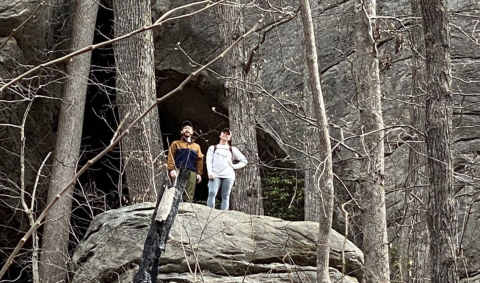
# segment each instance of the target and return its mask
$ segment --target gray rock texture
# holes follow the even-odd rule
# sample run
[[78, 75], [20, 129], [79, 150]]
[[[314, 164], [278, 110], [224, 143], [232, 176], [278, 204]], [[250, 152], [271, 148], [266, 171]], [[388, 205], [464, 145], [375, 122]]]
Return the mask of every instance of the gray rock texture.
[[[468, 179], [457, 177], [458, 199], [459, 207], [458, 242], [469, 242], [468, 248], [462, 250], [466, 265], [461, 274], [475, 274], [480, 266], [477, 248], [480, 244], [477, 230], [478, 218], [475, 213], [478, 201], [478, 186], [471, 185], [478, 182], [477, 159], [480, 143], [478, 106], [479, 100], [478, 90], [480, 86], [478, 68], [480, 35], [477, 30], [475, 18], [480, 15], [480, 3], [474, 0], [462, 1], [451, 0], [449, 4], [451, 19], [453, 93], [455, 113], [454, 129], [455, 167], [459, 173], [468, 170]], [[313, 12], [316, 23], [319, 62], [322, 72], [322, 87], [333, 138], [344, 141], [345, 146], [337, 146], [334, 153], [336, 175], [344, 182], [335, 184], [339, 205], [354, 196], [358, 188], [356, 180], [361, 170], [355, 157], [362, 152], [361, 141], [356, 135], [362, 133], [358, 118], [358, 110], [355, 106], [355, 88], [350, 61], [354, 50], [352, 35], [352, 0], [330, 0], [320, 2]], [[409, 44], [409, 28], [417, 22], [420, 15], [411, 15], [409, 0], [378, 2], [378, 45], [380, 58], [383, 99], [383, 112], [386, 131], [385, 145], [386, 151], [386, 183], [388, 218], [391, 238], [395, 237], [399, 213], [404, 207], [404, 184], [409, 171], [408, 164], [408, 134], [405, 125], [409, 124], [409, 114], [411, 86], [411, 52]], [[263, 87], [254, 98], [259, 102], [257, 106], [257, 121], [263, 131], [273, 138], [279, 155], [295, 162], [297, 168], [302, 169], [304, 129], [306, 125], [298, 118], [305, 114], [304, 79], [301, 23], [297, 18], [279, 26], [269, 33], [255, 56], [254, 67]], [[186, 74], [194, 70], [198, 64], [204, 64], [218, 52], [218, 34], [215, 20], [211, 13], [205, 12], [184, 21], [179, 21], [157, 30], [156, 52], [157, 70], [173, 70], [179, 73]], [[222, 73], [220, 68], [213, 66], [212, 72], [197, 84], [200, 93], [207, 93], [217, 101], [217, 106], [223, 105], [221, 92], [213, 95], [214, 87]], [[246, 5], [245, 12], [252, 21], [262, 13], [260, 8]], [[335, 229], [343, 229], [343, 216], [337, 211]], [[266, 24], [280, 18], [280, 14], [265, 13]], [[283, 2], [284, 11], [295, 11], [296, 2]], [[256, 45], [256, 36], [248, 40], [246, 52]], [[178, 6], [189, 1], [177, 1], [169, 4]], [[168, 10], [163, 1], [162, 11]], [[259, 152], [267, 152], [267, 148], [262, 148]]]
[[[159, 279], [179, 280], [177, 282], [242, 282], [243, 278], [248, 282], [313, 282], [316, 277], [316, 234], [318, 230], [318, 224], [313, 222], [289, 222], [267, 216], [252, 216], [239, 212], [214, 210], [202, 205], [185, 203], [181, 203], [177, 217], [170, 233], [166, 251], [160, 260]], [[73, 256], [75, 267], [73, 282], [130, 282], [139, 262], [154, 206], [154, 203], [142, 203], [103, 213], [94, 219], [84, 239], [77, 248]], [[346, 273], [350, 273], [345, 282], [358, 282], [356, 278], [361, 278], [363, 254], [356, 246], [336, 232], [332, 230], [330, 262], [332, 278], [341, 278], [342, 251], [344, 251]]]
[[7, 36], [23, 22], [27, 19], [30, 13], [32, 12], [30, 3], [28, 3], [32, 1], [12, 0], [5, 0], [0, 2], [0, 36]]
[[[25, 78], [0, 94], [0, 184], [0, 195], [4, 196], [0, 205], [0, 215], [1, 237], [4, 244], [2, 249], [15, 246], [29, 227], [26, 215], [23, 211], [20, 199], [20, 189], [23, 181], [27, 197], [26, 202], [31, 203], [30, 196], [35, 192], [35, 213], [44, 209], [46, 198], [46, 190], [49, 180], [45, 177], [49, 174], [48, 159], [41, 173], [38, 172], [42, 163], [54, 149], [56, 140], [55, 134], [62, 86], [62, 64], [58, 64], [50, 68], [44, 68], [40, 71]], [[0, 86], [41, 63], [57, 58], [60, 49], [66, 50], [69, 41], [61, 37], [62, 33], [67, 34], [70, 30], [68, 21], [63, 20], [68, 15], [67, 10], [72, 7], [72, 1], [54, 0], [47, 1], [37, 0], [1, 0], [0, 5], [0, 46], [9, 38], [7, 44], [0, 48]], [[25, 120], [24, 180], [21, 180], [21, 164], [20, 160], [22, 143], [20, 136], [20, 127]], [[7, 253], [3, 253], [0, 257], [4, 258]]]
[[[479, 81], [480, 37], [477, 24], [480, 13], [480, 2], [475, 0], [449, 0], [451, 16], [453, 95], [455, 104], [454, 121], [454, 148], [458, 210], [458, 242], [461, 246], [462, 276], [479, 274], [480, 270], [479, 203], [479, 162], [480, 142]], [[277, 163], [302, 169], [305, 156], [303, 141], [306, 124], [303, 120], [308, 102], [303, 92], [304, 85], [302, 36], [300, 19], [294, 18], [268, 32], [254, 57], [252, 68], [260, 83], [257, 93], [252, 94], [256, 104], [261, 160], [279, 159]], [[332, 138], [345, 141], [334, 148], [334, 171], [343, 182], [336, 183], [337, 207], [356, 194], [358, 173], [361, 169], [356, 158], [362, 149], [360, 139], [355, 136], [361, 132], [355, 100], [356, 95], [350, 60], [355, 50], [352, 37], [352, 0], [324, 0], [313, 11], [316, 27], [323, 89]], [[404, 183], [409, 171], [407, 162], [408, 150], [406, 126], [409, 122], [411, 50], [408, 43], [409, 29], [420, 15], [411, 15], [409, 0], [378, 1], [379, 50], [382, 69], [383, 112], [386, 130], [386, 177], [387, 205], [391, 239], [395, 238], [399, 212], [404, 209]], [[172, 21], [155, 30], [155, 61], [159, 97], [177, 86], [188, 74], [220, 53], [217, 22], [212, 11], [206, 10], [188, 18]], [[228, 113], [221, 83], [223, 71], [217, 63], [209, 71], [198, 75], [177, 95], [166, 100], [160, 107], [167, 124], [176, 131], [184, 118], [193, 120], [200, 135], [198, 141], [204, 149], [218, 140], [218, 130], [228, 124]], [[66, 16], [71, 8], [52, 0], [38, 10], [0, 51], [0, 78], [2, 82], [39, 63], [55, 58], [53, 51], [65, 49], [67, 40], [58, 45], [53, 42], [62, 34], [68, 34], [69, 24], [62, 25], [61, 16]], [[0, 95], [0, 100], [20, 100], [29, 95], [39, 95], [32, 106], [26, 128], [27, 157], [26, 176], [27, 188], [31, 190], [41, 163], [54, 148], [58, 106], [58, 98], [61, 94], [60, 78], [49, 70], [41, 71], [38, 77], [29, 78], [21, 85]], [[0, 189], [1, 195], [19, 191], [9, 187], [19, 183], [19, 162], [20, 142], [18, 128], [0, 126], [0, 171], [2, 180], [9, 179]], [[0, 44], [35, 11], [42, 1], [38, 0], [2, 0], [0, 4]], [[246, 5], [244, 11], [252, 26], [262, 13], [266, 25], [275, 22], [297, 10], [297, 1], [281, 1], [283, 6], [275, 11], [268, 11], [266, 6]], [[17, 125], [21, 123], [26, 107], [24, 100], [20, 103], [2, 103], [0, 111], [0, 123]], [[0, 219], [13, 219], [12, 226], [25, 230], [24, 215], [10, 207], [18, 207], [18, 199], [9, 198], [0, 213]], [[152, 0], [153, 16], [155, 20], [168, 10], [193, 1], [188, 0]], [[249, 53], [263, 35], [260, 31], [246, 41], [245, 52]], [[337, 208], [334, 227], [342, 232], [345, 221]], [[16, 231], [3, 238], [16, 243], [18, 236]], [[40, 208], [46, 192], [37, 193]], [[350, 238], [356, 242], [354, 221]], [[48, 178], [40, 178], [41, 185], [48, 184]], [[353, 201], [346, 209], [355, 210]], [[176, 14], [193, 12], [193, 8]]]

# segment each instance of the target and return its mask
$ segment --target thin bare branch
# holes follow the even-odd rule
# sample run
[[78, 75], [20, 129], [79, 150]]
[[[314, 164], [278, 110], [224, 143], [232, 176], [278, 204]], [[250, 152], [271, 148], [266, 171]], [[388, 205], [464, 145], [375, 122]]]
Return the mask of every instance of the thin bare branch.
[[31, 227], [18, 243], [14, 250], [6, 261], [5, 264], [0, 271], [0, 280], [6, 272], [9, 266], [12, 264], [15, 257], [34, 231], [41, 225], [43, 220], [58, 200], [68, 189], [76, 183], [79, 177], [115, 147], [123, 138], [129, 134], [133, 127], [134, 127], [151, 111], [157, 108], [158, 104], [174, 94], [182, 90], [185, 85], [194, 77], [217, 61], [222, 58], [240, 42], [253, 32], [263, 21], [263, 14], [261, 19], [257, 21], [253, 28], [240, 37], [227, 48], [223, 52], [208, 63], [192, 73], [176, 88], [157, 100], [128, 126], [112, 143], [84, 165], [67, 184], [64, 188], [62, 188], [52, 201], [48, 204], [42, 213]]
[[4, 47], [11, 38], [13, 38], [13, 37], [19, 29], [25, 25], [30, 19], [34, 18], [36, 14], [39, 10], [41, 7], [45, 6], [45, 1], [42, 1], [32, 13], [29, 17], [16, 28], [14, 28], [10, 34], [0, 46], [0, 50]]
[[[146, 26], [119, 37], [100, 43], [84, 47], [78, 50], [68, 54], [62, 57], [37, 66], [24, 73], [13, 79], [0, 88], [0, 94], [4, 92], [9, 87], [30, 75], [35, 73], [42, 69], [59, 63], [67, 60], [71, 58], [79, 55], [111, 44], [122, 40], [130, 37], [134, 35], [160, 26], [167, 22], [184, 18], [201, 12], [211, 8], [216, 5], [224, 1], [214, 2], [207, 0], [189, 4], [175, 8], [167, 12], [161, 17], [152, 25]], [[194, 12], [178, 16], [176, 17], [166, 18], [175, 12], [184, 9], [185, 9], [193, 6], [207, 4], [205, 7]]]

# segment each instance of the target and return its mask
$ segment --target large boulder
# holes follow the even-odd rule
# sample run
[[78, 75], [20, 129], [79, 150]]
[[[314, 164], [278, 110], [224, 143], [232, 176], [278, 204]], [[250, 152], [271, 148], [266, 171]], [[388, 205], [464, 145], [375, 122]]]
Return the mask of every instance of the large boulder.
[[[244, 277], [249, 282], [298, 282], [306, 278], [315, 281], [316, 273], [316, 240], [318, 232], [318, 223], [310, 222], [290, 222], [270, 217], [248, 215], [240, 212], [215, 210], [202, 205], [182, 203], [170, 233], [166, 251], [161, 257], [159, 274], [159, 279], [167, 279], [173, 282], [194, 282], [194, 277], [203, 282], [242, 282]], [[73, 259], [75, 267], [73, 283], [96, 282], [130, 282], [140, 260], [144, 243], [150, 224], [150, 220], [154, 207], [154, 203], [144, 203], [106, 212], [96, 217], [91, 224], [83, 240], [74, 252]], [[354, 245], [332, 229], [330, 258], [331, 278], [341, 278], [342, 256], [345, 258], [346, 282], [355, 282], [362, 277], [363, 253]]]
[[[313, 10], [322, 80], [322, 88], [332, 137], [345, 145], [336, 146], [334, 154], [334, 169], [341, 182], [336, 183], [337, 208], [359, 192], [358, 178], [363, 170], [357, 156], [363, 149], [359, 136], [362, 130], [356, 105], [356, 87], [353, 79], [351, 62], [355, 52], [352, 32], [354, 27], [353, 0], [328, 0], [319, 2]], [[378, 2], [378, 46], [381, 65], [381, 80], [383, 116], [386, 130], [385, 145], [386, 186], [390, 239], [396, 238], [402, 218], [401, 213], [406, 210], [404, 189], [405, 181], [411, 170], [408, 164], [409, 140], [408, 126], [410, 122], [411, 92], [411, 47], [409, 42], [411, 26], [418, 25], [419, 15], [411, 15], [410, 0], [387, 0]], [[478, 104], [479, 100], [478, 59], [480, 55], [476, 17], [480, 15], [480, 2], [473, 0], [451, 0], [449, 4], [451, 19], [451, 49], [453, 84], [454, 120], [453, 136], [455, 163], [454, 167], [460, 175], [456, 177], [457, 198], [459, 205], [458, 238], [470, 247], [479, 247], [477, 209], [478, 195], [473, 193], [472, 181], [478, 174], [477, 157], [480, 147]], [[263, 89], [254, 98], [258, 102], [256, 119], [265, 136], [274, 138], [288, 160], [295, 160], [297, 168], [303, 168], [305, 130], [306, 124], [298, 117], [309, 113], [305, 110], [308, 102], [304, 93], [304, 75], [303, 38], [301, 20], [292, 20], [277, 27], [267, 34], [254, 59], [254, 68]], [[184, 20], [170, 23], [156, 31], [156, 70], [169, 70], [186, 75], [207, 62], [220, 52], [217, 21], [213, 12], [203, 12]], [[213, 98], [208, 104], [214, 107], [224, 104], [221, 89], [211, 87], [219, 84], [223, 71], [219, 65], [214, 65], [209, 73], [196, 81], [199, 93]], [[462, 249], [466, 264], [461, 276], [478, 273], [480, 265], [477, 248]], [[247, 4], [243, 10], [250, 25], [268, 8]], [[174, 1], [158, 1], [154, 7], [158, 15], [175, 6], [186, 4], [188, 0]], [[273, 23], [287, 14], [265, 13], [265, 23]], [[283, 1], [282, 12], [294, 11], [299, 4], [294, 1]], [[334, 226], [338, 229], [343, 229], [343, 214], [337, 209]], [[258, 43], [259, 36], [253, 36], [244, 47], [247, 53]], [[351, 239], [358, 235], [354, 220]], [[346, 209], [354, 207], [354, 201]], [[259, 152], [268, 152], [262, 148]]]
[[[480, 55], [476, 17], [480, 15], [480, 2], [473, 0], [451, 0], [448, 5], [451, 12], [453, 95], [455, 104], [454, 139], [457, 198], [459, 205], [459, 235], [465, 267], [461, 273], [477, 274], [480, 266], [478, 227], [478, 171], [480, 145], [478, 101], [478, 62]], [[296, 18], [270, 30], [255, 55], [253, 67], [263, 89], [253, 98], [258, 102], [256, 118], [261, 132], [259, 145], [262, 156], [295, 162], [302, 169], [304, 131], [305, 123], [297, 116], [305, 114], [304, 73], [301, 21]], [[357, 135], [361, 130], [355, 105], [356, 93], [352, 75], [351, 60], [355, 51], [352, 35], [354, 24], [352, 14], [353, 0], [326, 0], [313, 10], [316, 27], [323, 90], [332, 138], [344, 141], [344, 146], [337, 146], [334, 155], [335, 174], [344, 182], [338, 183], [337, 200], [343, 204], [358, 188], [357, 177], [361, 168], [354, 150], [361, 153], [361, 142]], [[405, 210], [403, 188], [410, 169], [407, 164], [408, 146], [406, 128], [397, 125], [408, 125], [411, 87], [411, 51], [408, 44], [410, 27], [415, 24], [408, 0], [387, 0], [378, 2], [378, 20], [381, 39], [378, 46], [382, 62], [387, 62], [382, 66], [383, 115], [388, 134], [385, 140], [386, 150], [386, 182], [388, 215], [391, 239], [396, 236], [398, 213]], [[68, 15], [72, 5], [59, 5], [60, 1], [48, 1], [30, 18], [43, 0], [5, 0], [0, 2], [0, 37], [5, 38], [26, 20], [25, 24], [0, 51], [0, 78], [4, 80], [12, 77], [23, 68], [49, 60], [55, 48], [65, 48], [55, 44], [54, 39], [62, 33], [68, 33], [71, 24], [62, 25], [59, 15]], [[159, 97], [177, 86], [188, 74], [221, 52], [217, 20], [210, 9], [187, 18], [169, 22], [155, 30], [155, 61]], [[204, 148], [218, 139], [216, 129], [223, 128], [227, 122], [227, 107], [221, 83], [223, 72], [220, 64], [214, 64], [209, 71], [198, 75], [178, 94], [164, 102], [160, 107], [169, 130], [162, 125], [163, 134], [178, 131], [180, 120], [187, 118], [195, 121], [201, 137], [199, 141]], [[58, 98], [61, 94], [60, 86], [53, 86], [58, 78], [42, 71], [41, 76], [49, 86], [49, 91], [36, 93], [29, 81], [21, 91], [30, 90], [30, 93], [15, 92], [24, 95], [41, 94], [32, 107], [26, 127], [27, 152], [26, 185], [31, 189], [43, 160], [54, 147], [59, 102], [48, 97]], [[7, 156], [0, 161], [0, 172], [12, 181], [2, 185], [19, 184], [19, 156], [21, 143], [18, 129], [14, 127], [6, 127], [0, 135], [0, 151]], [[265, 14], [264, 23], [270, 24], [287, 15], [276, 12], [290, 13], [297, 10], [298, 2], [282, 0], [283, 8], [266, 13], [267, 7], [248, 5], [243, 8], [250, 25], [261, 13]], [[0, 123], [20, 125], [27, 103], [10, 103], [0, 111]], [[154, 0], [152, 6], [154, 19], [177, 6], [193, 2], [189, 0]], [[15, 219], [11, 216], [24, 217], [10, 207], [17, 207], [16, 199], [11, 198], [0, 209], [0, 219]], [[258, 42], [260, 32], [250, 38], [245, 46], [247, 54]], [[342, 229], [342, 213], [337, 213], [335, 226]], [[12, 100], [20, 98], [10, 92], [0, 98]], [[25, 230], [27, 223], [10, 225]], [[111, 23], [99, 16], [104, 25]], [[0, 192], [9, 191], [8, 187], [1, 187]], [[5, 235], [5, 239], [17, 239], [11, 235]], [[398, 49], [399, 38], [405, 41]]]

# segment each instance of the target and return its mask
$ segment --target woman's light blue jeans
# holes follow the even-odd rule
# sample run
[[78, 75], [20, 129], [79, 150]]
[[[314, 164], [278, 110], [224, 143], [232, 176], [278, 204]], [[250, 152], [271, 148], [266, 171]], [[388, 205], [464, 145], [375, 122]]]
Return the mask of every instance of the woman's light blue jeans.
[[207, 206], [213, 208], [215, 207], [215, 199], [219, 189], [221, 186], [221, 198], [222, 196], [221, 210], [228, 210], [229, 206], [229, 201], [230, 195], [234, 182], [235, 178], [220, 178], [216, 177], [212, 180], [209, 180], [208, 186], [209, 192], [207, 202]]

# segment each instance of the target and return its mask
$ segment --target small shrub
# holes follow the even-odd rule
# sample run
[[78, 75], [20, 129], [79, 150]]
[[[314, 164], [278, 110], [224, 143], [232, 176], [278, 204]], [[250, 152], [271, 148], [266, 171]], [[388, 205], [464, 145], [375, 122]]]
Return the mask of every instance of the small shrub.
[[264, 200], [263, 202], [265, 215], [292, 221], [304, 221], [304, 213], [303, 209], [304, 203], [304, 178], [297, 178], [289, 172], [283, 171], [274, 171], [272, 172], [268, 172], [262, 179], [262, 187]]

